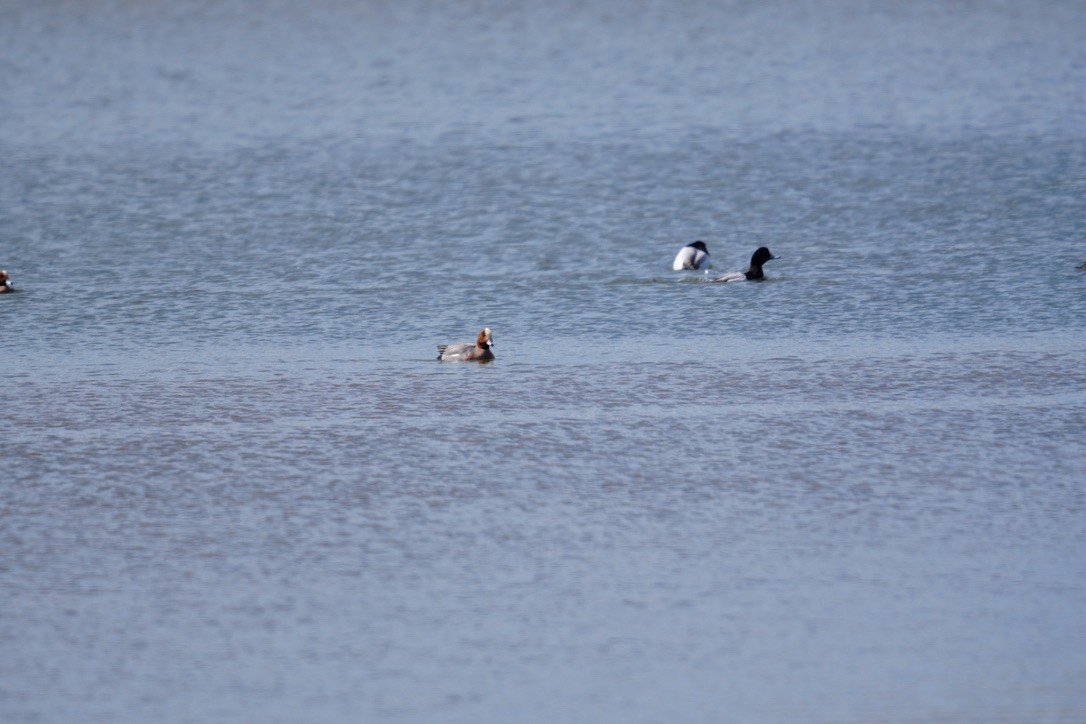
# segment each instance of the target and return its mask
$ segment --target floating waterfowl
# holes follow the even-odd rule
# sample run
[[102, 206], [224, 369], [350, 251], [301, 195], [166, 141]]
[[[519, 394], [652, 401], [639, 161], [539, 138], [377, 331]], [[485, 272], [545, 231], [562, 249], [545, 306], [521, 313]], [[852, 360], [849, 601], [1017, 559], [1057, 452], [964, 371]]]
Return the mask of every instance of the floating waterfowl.
[[708, 265], [709, 255], [705, 242], [699, 240], [685, 246], [680, 249], [673, 262], [673, 270], [695, 270]]
[[496, 358], [490, 348], [493, 343], [491, 329], [483, 328], [479, 333], [474, 344], [470, 343], [459, 343], [438, 345], [438, 360], [448, 362], [472, 361], [477, 362], [488, 362]]
[[734, 272], [712, 279], [713, 282], [728, 282], [750, 280], [760, 280], [764, 279], [764, 275], [762, 267], [766, 262], [781, 258], [772, 254], [767, 247], [760, 247], [754, 253], [751, 259], [750, 268], [745, 272]]

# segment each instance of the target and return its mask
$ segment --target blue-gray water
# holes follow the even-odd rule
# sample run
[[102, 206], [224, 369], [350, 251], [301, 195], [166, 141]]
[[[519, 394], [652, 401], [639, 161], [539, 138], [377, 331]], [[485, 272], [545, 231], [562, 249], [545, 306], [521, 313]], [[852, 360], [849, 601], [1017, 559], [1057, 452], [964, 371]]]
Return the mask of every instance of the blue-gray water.
[[[425, 2], [8, 2], [0, 7], [0, 260], [20, 292], [0, 297], [3, 355], [0, 424], [0, 719], [6, 722], [557, 722], [1086, 722], [1086, 270], [1086, 54], [1086, 5], [1078, 2]], [[716, 272], [742, 269], [757, 245], [777, 253], [766, 282], [718, 285], [669, 268], [676, 250], [694, 239], [707, 240]], [[495, 330], [493, 365], [443, 365], [433, 360], [436, 343], [470, 340], [483, 325]]]

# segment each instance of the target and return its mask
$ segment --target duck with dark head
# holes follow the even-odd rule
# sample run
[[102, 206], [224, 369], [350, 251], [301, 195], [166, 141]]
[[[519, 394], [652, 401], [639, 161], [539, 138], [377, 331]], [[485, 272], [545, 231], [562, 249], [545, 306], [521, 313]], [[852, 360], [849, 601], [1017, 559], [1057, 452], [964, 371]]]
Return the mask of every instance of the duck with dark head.
[[767, 247], [760, 247], [752, 255], [749, 269], [745, 272], [732, 272], [711, 280], [715, 282], [728, 282], [750, 280], [758, 281], [764, 279], [765, 277], [762, 267], [765, 263], [771, 260], [776, 260], [781, 258], [772, 254]]

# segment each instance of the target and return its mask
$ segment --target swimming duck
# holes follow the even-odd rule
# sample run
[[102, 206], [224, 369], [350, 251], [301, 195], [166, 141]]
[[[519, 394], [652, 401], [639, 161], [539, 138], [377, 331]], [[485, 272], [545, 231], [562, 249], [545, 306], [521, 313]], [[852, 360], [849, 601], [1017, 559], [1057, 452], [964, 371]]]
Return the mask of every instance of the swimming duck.
[[708, 265], [709, 255], [705, 242], [699, 240], [685, 246], [680, 249], [673, 262], [673, 270], [682, 270], [686, 269], [693, 270], [699, 269], [703, 264]]
[[490, 348], [493, 343], [490, 328], [483, 328], [479, 333], [474, 344], [468, 343], [459, 343], [444, 345], [438, 345], [438, 360], [448, 362], [465, 361], [488, 362], [496, 358]]
[[765, 278], [762, 269], [763, 264], [770, 260], [775, 260], [781, 257], [772, 255], [767, 247], [760, 247], [754, 253], [751, 258], [750, 268], [745, 272], [732, 272], [711, 280], [715, 282], [727, 282], [747, 280], [761, 280]]
[[1085, 270], [1086, 270], [1086, 262], [1083, 262], [1082, 264], [1078, 266], [1078, 269]]
[[8, 274], [5, 270], [0, 269], [0, 294], [14, 291], [14, 288], [9, 281]]

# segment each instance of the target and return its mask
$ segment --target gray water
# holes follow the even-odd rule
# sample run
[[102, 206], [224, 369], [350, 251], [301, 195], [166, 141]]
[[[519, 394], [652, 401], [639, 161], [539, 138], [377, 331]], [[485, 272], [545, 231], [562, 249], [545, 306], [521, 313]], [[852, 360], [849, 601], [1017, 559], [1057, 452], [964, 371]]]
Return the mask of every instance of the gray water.
[[[1086, 270], [1086, 43], [1086, 5], [1075, 2], [409, 2], [8, 2], [0, 7], [0, 258], [19, 293], [0, 296], [4, 354], [0, 424], [0, 719], [6, 722], [601, 722], [1084, 722], [1086, 711]], [[669, 271], [676, 250], [694, 239], [707, 240], [716, 273], [743, 269], [757, 245], [779, 254], [764, 283], [708, 284], [704, 273]], [[483, 325], [494, 329], [495, 363], [438, 364], [434, 345], [472, 339]]]

